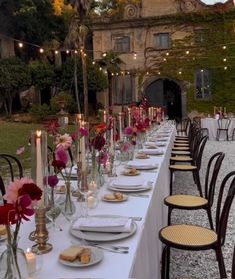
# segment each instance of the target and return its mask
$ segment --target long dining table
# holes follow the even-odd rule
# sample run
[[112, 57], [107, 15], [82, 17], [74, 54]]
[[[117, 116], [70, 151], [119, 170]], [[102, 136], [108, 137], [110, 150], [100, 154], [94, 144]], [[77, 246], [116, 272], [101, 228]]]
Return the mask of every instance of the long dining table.
[[[129, 253], [125, 254], [115, 253], [104, 251], [104, 257], [99, 263], [85, 267], [71, 267], [60, 263], [58, 258], [61, 251], [71, 246], [73, 242], [80, 241], [70, 233], [71, 223], [61, 215], [56, 219], [56, 226], [63, 230], [49, 229], [49, 238], [48, 242], [53, 245], [53, 251], [43, 255], [43, 263], [41, 269], [39, 269], [33, 278], [43, 279], [72, 278], [135, 278], [156, 279], [160, 278], [160, 265], [162, 249], [162, 245], [158, 237], [158, 233], [160, 229], [167, 224], [167, 207], [163, 205], [163, 200], [169, 193], [169, 160], [175, 136], [175, 127], [168, 123], [164, 123], [156, 131], [152, 132], [152, 136], [157, 136], [167, 132], [168, 136], [165, 140], [166, 145], [160, 148], [165, 152], [160, 156], [150, 156], [152, 160], [158, 164], [157, 170], [141, 170], [139, 177], [147, 181], [152, 184], [152, 188], [144, 192], [145, 196], [133, 196], [127, 192], [128, 200], [118, 203], [107, 202], [100, 200], [96, 208], [89, 210], [89, 215], [114, 215], [132, 217], [141, 217], [141, 221], [135, 221], [137, 228], [136, 232], [129, 237], [111, 243], [113, 244], [129, 246]], [[25, 250], [34, 244], [28, 237], [31, 231], [35, 229], [34, 217], [30, 222], [26, 222], [21, 226], [19, 246]], [[111, 191], [106, 188], [112, 178], [107, 178], [105, 185], [100, 188], [99, 195], [101, 197]], [[120, 177], [125, 165], [121, 164], [117, 168], [118, 177]], [[79, 202], [76, 202], [78, 216], [80, 212]], [[74, 187], [76, 187], [76, 181], [74, 181]]]

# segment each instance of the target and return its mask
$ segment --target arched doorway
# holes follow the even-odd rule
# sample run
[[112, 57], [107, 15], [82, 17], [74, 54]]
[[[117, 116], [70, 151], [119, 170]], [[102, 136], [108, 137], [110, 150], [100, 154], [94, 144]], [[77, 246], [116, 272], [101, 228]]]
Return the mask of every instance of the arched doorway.
[[152, 82], [148, 85], [147, 86], [145, 90], [145, 94], [149, 101], [150, 106], [160, 106], [165, 107], [167, 113], [169, 117], [169, 119], [178, 119], [182, 118], [182, 104], [181, 89], [179, 85], [174, 81], [167, 78], [161, 78]]

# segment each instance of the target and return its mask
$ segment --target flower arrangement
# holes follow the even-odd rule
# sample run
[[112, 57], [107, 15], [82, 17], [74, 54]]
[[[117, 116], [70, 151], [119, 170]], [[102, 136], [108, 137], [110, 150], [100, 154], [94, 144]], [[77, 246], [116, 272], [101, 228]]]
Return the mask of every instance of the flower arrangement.
[[32, 179], [24, 178], [20, 179], [10, 183], [6, 190], [6, 193], [3, 197], [6, 202], [3, 206], [0, 206], [0, 224], [5, 225], [7, 234], [7, 238], [8, 248], [9, 246], [14, 259], [10, 259], [15, 262], [16, 267], [16, 271], [21, 279], [20, 270], [17, 261], [17, 248], [18, 236], [20, 229], [21, 224], [25, 221], [29, 221], [29, 217], [31, 217], [34, 213], [34, 208], [42, 196], [42, 190], [34, 183]]

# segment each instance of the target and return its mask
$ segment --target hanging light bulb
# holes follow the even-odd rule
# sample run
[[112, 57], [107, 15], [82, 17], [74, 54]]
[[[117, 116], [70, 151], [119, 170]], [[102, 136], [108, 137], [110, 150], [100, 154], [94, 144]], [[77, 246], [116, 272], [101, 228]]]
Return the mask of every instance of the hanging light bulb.
[[23, 47], [23, 43], [21, 42], [19, 42], [18, 45], [21, 49]]
[[161, 75], [161, 72], [159, 70], [158, 75]]
[[137, 53], [133, 52], [133, 59], [136, 60], [137, 58]]
[[101, 55], [104, 57], [108, 56], [107, 55], [107, 53], [105, 52]]
[[97, 63], [94, 61], [92, 61], [92, 64], [95, 65]]
[[168, 59], [164, 58], [163, 57], [163, 61], [166, 61]]
[[167, 51], [166, 56], [169, 56], [169, 52], [168, 53]]
[[224, 70], [227, 70], [227, 66], [226, 67], [225, 65]]
[[43, 47], [42, 49], [41, 47], [39, 50], [40, 53], [43, 53], [44, 51]]
[[79, 51], [75, 50], [74, 53], [77, 54], [78, 52]]
[[58, 50], [55, 50], [55, 54], [58, 54]]
[[224, 57], [223, 62], [226, 62], [228, 60], [225, 58]]
[[182, 73], [181, 71], [178, 72], [180, 76]]
[[187, 56], [189, 53], [190, 53], [188, 49], [185, 53], [186, 53]]
[[227, 48], [225, 44], [222, 48], [223, 50], [227, 50], [225, 49]]

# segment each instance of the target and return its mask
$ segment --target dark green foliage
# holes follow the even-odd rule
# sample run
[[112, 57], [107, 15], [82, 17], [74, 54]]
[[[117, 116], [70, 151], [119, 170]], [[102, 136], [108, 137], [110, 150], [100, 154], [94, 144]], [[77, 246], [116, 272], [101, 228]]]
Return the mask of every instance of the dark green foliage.
[[46, 118], [50, 113], [50, 107], [46, 104], [41, 105], [39, 104], [33, 104], [29, 112], [31, 114], [33, 121], [39, 123], [44, 120], [46, 119]]
[[60, 93], [52, 98], [51, 97], [50, 103], [52, 115], [53, 114], [59, 113], [60, 109], [59, 101], [64, 101], [64, 108], [65, 112], [70, 113], [74, 113], [75, 111], [76, 106], [74, 97], [69, 93], [65, 92], [60, 92]]

